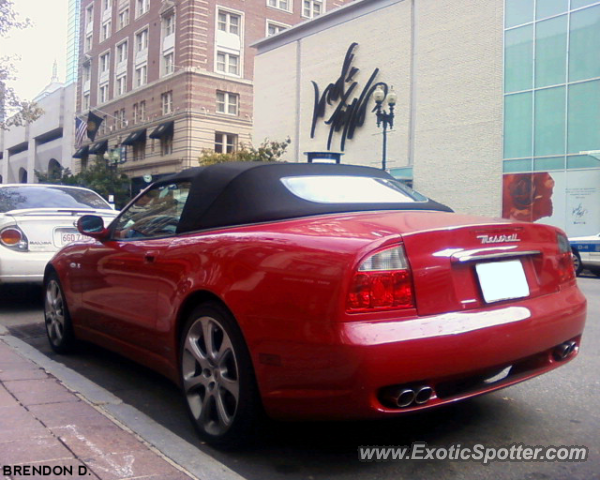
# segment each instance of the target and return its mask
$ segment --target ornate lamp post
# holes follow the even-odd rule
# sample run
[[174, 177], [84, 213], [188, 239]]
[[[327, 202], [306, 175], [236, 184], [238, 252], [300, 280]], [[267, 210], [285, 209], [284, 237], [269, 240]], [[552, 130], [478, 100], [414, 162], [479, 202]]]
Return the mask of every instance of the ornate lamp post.
[[[394, 109], [397, 100], [397, 96], [392, 86], [387, 94], [379, 84], [373, 93], [373, 97], [376, 103], [376, 110], [377, 126], [379, 127], [383, 126], [383, 138], [382, 161], [382, 169], [386, 171], [387, 149], [387, 129], [393, 127], [394, 113]], [[384, 108], [384, 100], [389, 108], [389, 113]]]

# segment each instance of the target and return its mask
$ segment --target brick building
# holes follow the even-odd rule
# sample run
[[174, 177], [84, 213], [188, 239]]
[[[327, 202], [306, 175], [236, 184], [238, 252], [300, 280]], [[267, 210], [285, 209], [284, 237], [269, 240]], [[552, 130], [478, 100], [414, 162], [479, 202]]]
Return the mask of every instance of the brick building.
[[94, 143], [85, 143], [75, 154], [84, 169], [95, 154], [122, 164], [122, 169], [132, 177], [135, 191], [144, 186], [147, 181], [197, 164], [197, 160], [203, 149], [213, 149], [218, 152], [232, 151], [241, 143], [262, 142], [263, 138], [251, 139], [253, 119], [253, 72], [254, 50], [249, 44], [351, 1], [341, 0], [81, 0], [79, 73], [76, 105], [80, 118], [85, 118], [89, 111], [103, 119]]

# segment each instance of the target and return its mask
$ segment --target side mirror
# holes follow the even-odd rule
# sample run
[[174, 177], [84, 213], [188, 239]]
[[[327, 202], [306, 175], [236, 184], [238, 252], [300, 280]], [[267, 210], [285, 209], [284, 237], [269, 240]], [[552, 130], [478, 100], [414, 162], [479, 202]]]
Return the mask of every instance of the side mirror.
[[91, 237], [97, 240], [101, 240], [107, 236], [107, 230], [104, 225], [104, 221], [102, 217], [94, 215], [84, 215], [78, 219], [77, 224], [77, 228], [80, 233]]

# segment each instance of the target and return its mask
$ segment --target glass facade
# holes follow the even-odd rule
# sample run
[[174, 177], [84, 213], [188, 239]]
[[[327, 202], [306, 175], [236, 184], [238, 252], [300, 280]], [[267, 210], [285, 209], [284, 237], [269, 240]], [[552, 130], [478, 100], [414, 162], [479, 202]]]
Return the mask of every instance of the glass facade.
[[[570, 236], [600, 233], [600, 54], [600, 0], [505, 0], [504, 51], [504, 145], [503, 216], [553, 224], [566, 230]], [[540, 198], [551, 203], [544, 206], [539, 205]]]
[[79, 36], [80, 14], [80, 8], [81, 0], [69, 0], [68, 9], [68, 28], [67, 51], [65, 84], [68, 85], [77, 81], [78, 68]]

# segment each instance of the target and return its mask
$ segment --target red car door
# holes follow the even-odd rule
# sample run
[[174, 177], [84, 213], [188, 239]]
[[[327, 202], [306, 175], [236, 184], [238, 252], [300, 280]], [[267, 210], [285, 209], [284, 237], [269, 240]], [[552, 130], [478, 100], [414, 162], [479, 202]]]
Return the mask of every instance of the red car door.
[[154, 350], [151, 339], [155, 338], [157, 285], [160, 277], [160, 270], [157, 266], [157, 261], [168, 244], [168, 239], [147, 239], [138, 241], [111, 241], [90, 246], [81, 263], [82, 274], [86, 279], [86, 289], [81, 292], [82, 312], [82, 324], [89, 328], [118, 340], [148, 349]]
[[113, 227], [108, 240], [91, 244], [81, 260], [80, 273], [86, 287], [81, 290], [81, 325], [117, 343], [124, 342], [157, 354], [162, 353], [156, 333], [157, 317], [157, 293], [163, 277], [160, 260], [176, 235], [176, 229], [189, 189], [189, 182], [169, 184], [158, 184], [147, 191], [125, 210], [121, 214]]

